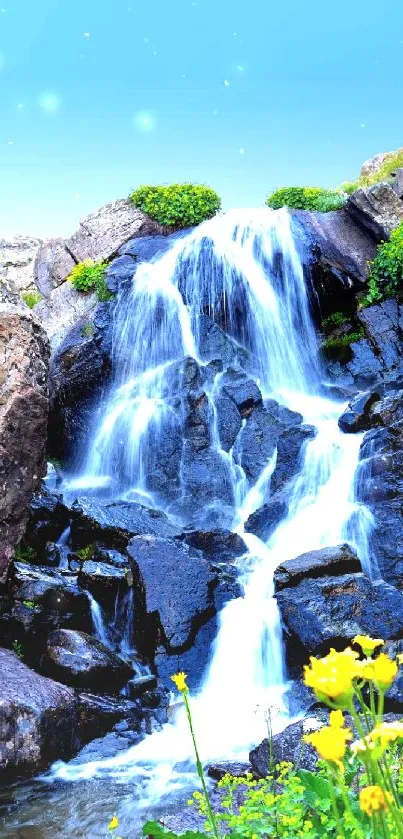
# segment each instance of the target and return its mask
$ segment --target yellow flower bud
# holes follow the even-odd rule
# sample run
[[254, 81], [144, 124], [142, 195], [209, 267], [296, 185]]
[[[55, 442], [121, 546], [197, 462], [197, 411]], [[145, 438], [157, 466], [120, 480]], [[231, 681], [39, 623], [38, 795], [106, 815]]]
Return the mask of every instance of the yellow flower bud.
[[362, 649], [365, 656], [371, 656], [375, 649], [380, 646], [384, 644], [384, 639], [373, 639], [369, 636], [365, 635], [356, 635], [353, 640], [352, 643], [359, 645]]
[[178, 691], [183, 693], [188, 692], [188, 687], [186, 681], [187, 675], [183, 672], [179, 672], [171, 677], [171, 679], [176, 685]]
[[385, 810], [389, 807], [388, 797], [384, 792], [381, 787], [377, 785], [365, 787], [360, 791], [359, 800], [361, 809], [370, 816], [379, 811]]

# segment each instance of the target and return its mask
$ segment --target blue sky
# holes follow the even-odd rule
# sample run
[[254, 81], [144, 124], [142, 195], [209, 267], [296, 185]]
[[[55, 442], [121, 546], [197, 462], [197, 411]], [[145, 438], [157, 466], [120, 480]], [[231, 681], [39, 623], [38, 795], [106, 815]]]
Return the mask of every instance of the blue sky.
[[144, 183], [165, 183], [188, 180], [207, 183], [221, 194], [224, 207], [261, 205], [272, 188], [288, 184], [336, 185], [357, 175], [362, 161], [377, 152], [403, 146], [403, 109], [400, 101], [403, 77], [403, 3], [397, 0], [341, 0], [334, 4], [313, 0], [140, 0], [0, 0], [0, 236], [12, 234], [67, 235], [74, 230], [79, 219], [109, 200], [127, 195], [131, 188]]

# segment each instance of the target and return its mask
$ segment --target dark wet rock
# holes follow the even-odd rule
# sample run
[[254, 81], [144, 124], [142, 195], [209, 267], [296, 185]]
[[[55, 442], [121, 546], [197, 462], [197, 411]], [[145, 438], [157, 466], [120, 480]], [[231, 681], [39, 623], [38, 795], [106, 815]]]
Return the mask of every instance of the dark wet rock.
[[210, 764], [206, 768], [206, 772], [208, 776], [214, 780], [219, 781], [226, 775], [230, 775], [231, 777], [242, 778], [246, 776], [247, 774], [252, 772], [252, 768], [250, 763], [245, 763], [230, 761], [226, 762]]
[[358, 387], [365, 389], [372, 386], [381, 379], [384, 369], [381, 358], [376, 353], [370, 341], [366, 338], [363, 338], [358, 341], [351, 344], [350, 348], [351, 352], [351, 360], [348, 361], [346, 368], [353, 378]]
[[403, 344], [402, 323], [403, 308], [395, 299], [391, 298], [376, 305], [361, 309], [356, 316], [364, 328], [374, 350], [380, 359], [385, 373], [395, 376], [403, 373], [402, 348]]
[[47, 641], [46, 655], [43, 659], [42, 666], [45, 673], [75, 687], [86, 688], [103, 692], [117, 692], [128, 680], [132, 674], [132, 669], [130, 665], [96, 639], [85, 633], [72, 630], [62, 629], [51, 633]]
[[138, 607], [142, 614], [143, 636], [141, 643], [148, 651], [161, 643], [170, 652], [180, 651], [189, 647], [198, 629], [214, 614], [213, 591], [215, 580], [208, 562], [199, 552], [192, 550], [184, 543], [153, 536], [136, 536], [129, 544], [127, 550], [129, 555], [136, 564], [140, 575], [142, 587], [141, 602]]
[[76, 697], [74, 691], [65, 686], [39, 675], [30, 669], [9, 650], [0, 649], [0, 728], [1, 732], [0, 745], [0, 774], [3, 782], [9, 782], [17, 777], [37, 773], [55, 759], [70, 759], [77, 747], [76, 731], [78, 714]]
[[116, 550], [95, 544], [92, 559], [97, 562], [105, 563], [119, 569], [127, 569], [128, 563], [128, 556]]
[[70, 564], [70, 559], [74, 556], [67, 545], [59, 545], [52, 542], [47, 542], [39, 556], [36, 554], [36, 560], [40, 566], [49, 566], [55, 568], [71, 569]]
[[34, 546], [35, 551], [39, 560], [47, 542], [56, 543], [69, 524], [70, 519], [70, 515], [69, 511], [63, 502], [62, 496], [54, 492], [49, 492], [44, 486], [41, 490], [34, 494], [29, 509], [29, 517], [25, 537], [26, 542], [30, 545]]
[[171, 506], [170, 512], [179, 514], [186, 525], [195, 529], [208, 530], [231, 525], [234, 513], [234, 497], [231, 468], [228, 462], [213, 447], [196, 453], [185, 443], [181, 474], [182, 497], [176, 504]]
[[297, 585], [278, 592], [277, 599], [284, 624], [289, 634], [289, 643], [292, 649], [293, 637], [310, 653], [328, 652], [330, 645], [339, 647], [350, 643], [355, 634], [365, 634], [386, 639], [394, 639], [403, 633], [403, 595], [395, 588], [382, 581], [372, 583], [364, 574], [346, 574], [339, 577], [323, 577], [315, 579], [304, 579]]
[[378, 393], [374, 391], [366, 391], [353, 399], [349, 404], [347, 408], [339, 418], [339, 426], [345, 432], [355, 432], [368, 429], [373, 423], [371, 411], [372, 406], [381, 398]]
[[253, 373], [253, 361], [245, 350], [233, 339], [215, 323], [204, 315], [199, 318], [198, 326], [199, 332], [199, 350], [200, 356], [204, 362], [220, 359], [226, 368], [240, 366]]
[[117, 756], [118, 754], [126, 751], [132, 746], [140, 742], [141, 736], [136, 732], [129, 730], [123, 733], [117, 732], [111, 732], [102, 737], [95, 739], [83, 748], [71, 761], [71, 765], [78, 765], [95, 761], [104, 760]]
[[238, 459], [249, 480], [255, 482], [269, 462], [275, 450], [281, 427], [277, 417], [273, 412], [263, 406], [256, 408], [247, 420], [238, 437], [234, 449], [235, 458]]
[[381, 182], [367, 188], [361, 188], [355, 191], [350, 195], [346, 205], [346, 210], [351, 217], [359, 226], [370, 234], [377, 242], [389, 237], [392, 230], [398, 226], [403, 220], [403, 204], [394, 191], [391, 185], [385, 182]]
[[279, 493], [278, 497], [273, 497], [266, 503], [249, 516], [245, 524], [245, 530], [256, 535], [265, 542], [271, 537], [277, 526], [286, 516], [288, 512], [288, 503], [285, 494]]
[[187, 408], [183, 431], [184, 438], [192, 451], [198, 452], [207, 449], [212, 441], [211, 434], [212, 409], [206, 394], [202, 389], [190, 392], [187, 397]]
[[108, 265], [105, 276], [108, 290], [115, 295], [125, 287], [130, 288], [132, 284], [137, 265], [136, 259], [129, 255], [123, 255], [116, 258]]
[[88, 599], [85, 593], [79, 590], [77, 583], [77, 577], [71, 573], [58, 571], [48, 568], [34, 566], [20, 562], [13, 565], [10, 581], [11, 593], [15, 601], [20, 603], [29, 602], [42, 611], [40, 621], [43, 627], [64, 626], [70, 626], [74, 625], [78, 628], [86, 629], [91, 623]]
[[277, 445], [277, 454], [276, 465], [270, 481], [270, 488], [272, 493], [276, 493], [282, 490], [287, 483], [299, 473], [303, 456], [304, 447], [307, 442], [315, 437], [317, 431], [313, 426], [305, 425], [298, 427], [292, 427], [288, 428], [280, 435]]
[[28, 517], [28, 509], [32, 495], [39, 487], [40, 481], [46, 470], [45, 452], [49, 401], [48, 388], [49, 344], [45, 333], [28, 309], [0, 302], [0, 451], [1, 473], [0, 512], [0, 581], [5, 581], [14, 550], [24, 533]]
[[220, 443], [222, 449], [228, 452], [232, 448], [241, 429], [242, 425], [242, 418], [236, 405], [232, 399], [224, 392], [216, 399], [215, 404], [217, 419], [217, 426]]
[[202, 551], [212, 562], [225, 563], [244, 554], [248, 550], [241, 536], [228, 530], [216, 530], [214, 531], [191, 531], [183, 534], [183, 539], [189, 546]]
[[127, 686], [130, 698], [133, 699], [137, 699], [147, 694], [151, 695], [157, 689], [157, 680], [156, 676], [150, 674], [132, 678]]
[[83, 589], [88, 590], [99, 603], [105, 607], [112, 607], [116, 600], [118, 593], [133, 583], [133, 576], [131, 572], [130, 563], [126, 558], [126, 567], [119, 567], [92, 559], [84, 562], [78, 574], [78, 583]]
[[274, 576], [276, 592], [288, 587], [298, 585], [303, 579], [308, 578], [312, 579], [320, 577], [335, 576], [361, 572], [361, 564], [357, 556], [347, 543], [333, 547], [329, 547], [305, 553], [294, 559], [288, 560], [276, 568]]
[[[315, 771], [317, 763], [317, 754], [312, 746], [303, 742], [303, 736], [316, 730], [322, 726], [322, 721], [313, 717], [289, 725], [280, 733], [273, 736], [273, 763], [289, 762], [309, 771]], [[266, 778], [270, 770], [270, 755], [269, 740], [265, 739], [262, 743], [250, 752], [249, 758], [254, 773], [261, 778]]]
[[78, 709], [78, 718], [79, 730], [85, 732], [83, 740], [88, 741], [102, 736], [120, 722], [124, 722], [125, 726], [135, 731], [139, 730], [142, 718], [140, 703], [120, 696], [115, 696], [85, 693], [77, 693]]
[[84, 547], [97, 541], [101, 542], [105, 546], [119, 550], [124, 550], [130, 539], [134, 536], [144, 534], [173, 537], [177, 535], [176, 529], [162, 512], [148, 508], [133, 502], [121, 502], [101, 503], [95, 499], [89, 498], [79, 498], [74, 504], [71, 510], [73, 516], [73, 520], [71, 529], [73, 544], [79, 547]]
[[283, 698], [284, 704], [291, 719], [299, 716], [303, 713], [307, 715], [317, 710], [318, 703], [311, 689], [307, 687], [301, 679], [296, 679], [289, 683]]
[[253, 409], [262, 404], [262, 395], [255, 381], [241, 371], [229, 368], [221, 379], [221, 385], [226, 394], [230, 397], [237, 407], [240, 414], [243, 418], [247, 417]]
[[302, 246], [305, 245], [306, 256], [305, 260], [308, 266], [308, 274], [313, 290], [312, 301], [317, 310], [318, 319], [337, 311], [349, 311], [354, 309], [354, 292], [364, 285], [367, 275], [367, 262], [375, 257], [376, 249], [375, 242], [371, 235], [352, 222], [351, 218], [345, 210], [326, 213], [318, 213], [303, 211], [292, 211], [293, 226], [299, 231]]

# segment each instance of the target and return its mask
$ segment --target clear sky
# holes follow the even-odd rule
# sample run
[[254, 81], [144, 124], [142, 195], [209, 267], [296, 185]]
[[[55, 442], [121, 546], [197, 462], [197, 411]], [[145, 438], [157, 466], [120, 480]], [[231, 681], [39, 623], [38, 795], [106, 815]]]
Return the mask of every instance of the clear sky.
[[0, 236], [19, 233], [49, 236], [71, 234], [79, 219], [109, 200], [127, 195], [137, 184], [188, 181], [208, 183], [221, 194], [224, 207], [261, 206], [271, 189], [286, 184], [336, 185], [357, 175], [362, 161], [377, 152], [403, 146], [403, 0], [269, 0], [75, 0], [0, 0]]

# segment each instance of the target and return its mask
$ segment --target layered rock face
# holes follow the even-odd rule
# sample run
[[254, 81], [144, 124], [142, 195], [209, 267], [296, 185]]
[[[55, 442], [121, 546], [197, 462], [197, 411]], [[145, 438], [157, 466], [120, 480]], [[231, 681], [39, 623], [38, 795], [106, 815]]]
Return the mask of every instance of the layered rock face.
[[24, 533], [28, 516], [28, 507], [33, 493], [38, 487], [45, 470], [45, 450], [47, 431], [48, 405], [48, 373], [49, 345], [44, 331], [28, 312], [23, 312], [9, 304], [1, 304], [0, 309], [0, 347], [2, 362], [0, 373], [0, 451], [1, 473], [0, 524], [0, 580], [4, 579], [16, 544]]
[[[35, 260], [37, 256], [38, 250], [42, 244], [42, 240], [34, 237], [17, 236], [7, 239], [0, 238], [0, 288], [5, 299], [7, 291], [15, 287], [18, 294], [25, 291], [33, 291], [37, 286], [35, 270]], [[2, 300], [0, 295], [0, 302], [10, 302], [6, 299]]]

